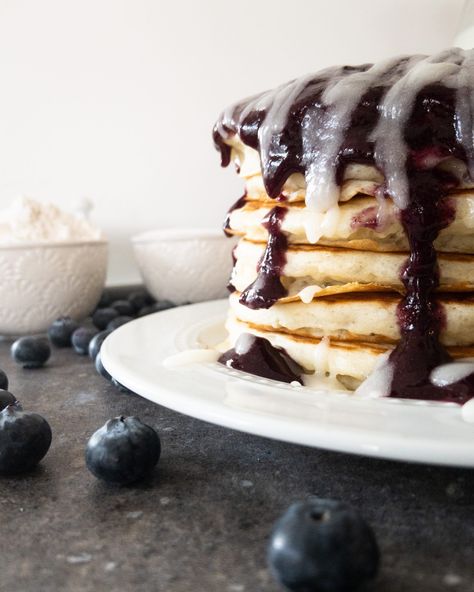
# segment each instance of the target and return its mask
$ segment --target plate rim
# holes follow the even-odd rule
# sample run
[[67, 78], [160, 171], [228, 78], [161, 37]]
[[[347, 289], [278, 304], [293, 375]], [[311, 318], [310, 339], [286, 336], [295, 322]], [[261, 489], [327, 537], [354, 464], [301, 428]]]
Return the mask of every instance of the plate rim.
[[[181, 350], [176, 343], [179, 333], [184, 330], [193, 331], [193, 325], [187, 327], [188, 317], [195, 318], [194, 325], [206, 326], [209, 318], [225, 317], [228, 301], [224, 299], [178, 307], [155, 313], [127, 323], [108, 336], [102, 345], [101, 360], [107, 371], [126, 387], [152, 402], [198, 419], [228, 428], [286, 442], [339, 452], [407, 462], [415, 462], [436, 465], [467, 467], [474, 467], [474, 450], [469, 454], [464, 441], [445, 442], [441, 436], [437, 442], [429, 441], [428, 448], [426, 439], [413, 437], [405, 440], [389, 432], [373, 431], [364, 432], [321, 421], [315, 422], [311, 437], [306, 428], [296, 434], [290, 429], [282, 430], [292, 425], [292, 418], [265, 414], [257, 414], [241, 409], [226, 407], [221, 403], [207, 400], [205, 405], [199, 406], [202, 400], [183, 395], [180, 388], [171, 388], [167, 385], [156, 386], [151, 394], [149, 382], [135, 375], [130, 379], [130, 369], [125, 368], [117, 353], [138, 326], [167, 325], [171, 323], [175, 330], [168, 336], [170, 340], [168, 356]], [[445, 404], [427, 405], [425, 401], [418, 402], [398, 400], [385, 401], [371, 400], [371, 405], [389, 408], [430, 408], [442, 413], [448, 419], [461, 415], [460, 406]], [[208, 376], [213, 376], [218, 383], [231, 378], [240, 384], [254, 387], [258, 381], [248, 374], [240, 378], [234, 369], [227, 374], [221, 369], [207, 372]], [[304, 393], [327, 397], [341, 396], [328, 393], [322, 393], [309, 390]], [[176, 373], [177, 369], [165, 369], [160, 359], [160, 373]], [[289, 385], [274, 388], [288, 392]], [[186, 368], [185, 372], [192, 376], [194, 369]], [[200, 364], [200, 374], [205, 370]]]

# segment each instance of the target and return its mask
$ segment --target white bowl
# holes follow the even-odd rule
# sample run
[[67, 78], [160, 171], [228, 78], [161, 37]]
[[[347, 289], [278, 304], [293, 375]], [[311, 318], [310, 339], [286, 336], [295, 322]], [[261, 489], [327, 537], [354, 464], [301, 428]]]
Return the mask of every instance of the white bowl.
[[107, 267], [107, 242], [103, 240], [60, 243], [46, 243], [0, 246], [0, 335], [11, 336], [23, 334], [44, 332], [53, 320], [63, 315], [68, 315], [79, 321], [93, 311], [104, 287]]
[[227, 238], [222, 231], [215, 229], [165, 229], [143, 233], [132, 238], [135, 257], [147, 290], [158, 300], [167, 299], [177, 304], [198, 302], [225, 297], [228, 293], [226, 289], [232, 268], [232, 250], [236, 243], [235, 239]]

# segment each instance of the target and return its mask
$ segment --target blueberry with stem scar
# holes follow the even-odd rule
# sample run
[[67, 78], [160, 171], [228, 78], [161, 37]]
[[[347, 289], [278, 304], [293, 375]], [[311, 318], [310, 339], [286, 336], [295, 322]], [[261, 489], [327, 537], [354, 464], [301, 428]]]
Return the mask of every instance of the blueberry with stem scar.
[[86, 464], [88, 468], [94, 476], [107, 482], [119, 484], [129, 484], [137, 481], [149, 474], [158, 462], [161, 452], [160, 438], [155, 430], [149, 426], [144, 424], [137, 417], [125, 417], [121, 416], [107, 421], [104, 426], [95, 432], [90, 439], [87, 445], [85, 454]]
[[268, 559], [271, 570], [279, 582], [289, 590], [296, 592], [310, 591], [323, 592], [347, 592], [358, 589], [360, 585], [375, 577], [379, 561], [379, 553], [375, 537], [371, 529], [355, 510], [337, 501], [314, 498], [295, 503], [287, 510], [275, 525], [268, 548]]

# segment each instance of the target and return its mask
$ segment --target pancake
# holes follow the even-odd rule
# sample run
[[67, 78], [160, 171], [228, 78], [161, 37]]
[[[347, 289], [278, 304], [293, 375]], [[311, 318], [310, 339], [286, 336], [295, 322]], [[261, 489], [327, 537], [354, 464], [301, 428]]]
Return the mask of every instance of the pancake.
[[[389, 198], [385, 202], [383, 216], [379, 222], [376, 217], [380, 206], [374, 197], [364, 197], [358, 196], [340, 205], [335, 222], [331, 221], [328, 214], [319, 214], [304, 207], [304, 203], [289, 205], [281, 224], [281, 230], [286, 234], [289, 244], [315, 244], [374, 251], [409, 251], [408, 241], [400, 221], [399, 210]], [[474, 191], [466, 191], [453, 194], [449, 198], [449, 203], [454, 212], [454, 220], [440, 232], [434, 244], [438, 251], [445, 252], [474, 253]], [[268, 240], [268, 232], [261, 222], [275, 205], [267, 200], [266, 202], [247, 201], [243, 207], [230, 212], [228, 228], [235, 235], [244, 236], [249, 240], [262, 242]]]
[[[397, 320], [397, 306], [401, 298], [393, 294], [366, 293], [317, 298], [307, 304], [302, 302], [278, 303], [268, 309], [253, 310], [239, 303], [239, 294], [235, 293], [230, 296], [230, 308], [235, 318], [248, 324], [254, 328], [267, 331], [275, 331], [303, 337], [320, 338], [327, 336], [338, 341], [365, 342], [379, 344], [396, 344], [400, 338], [400, 332]], [[445, 295], [439, 296], [446, 317], [439, 341], [447, 346], [474, 346], [474, 294], [468, 296], [464, 295], [456, 298]]]
[[[364, 290], [371, 291], [394, 291], [403, 292], [403, 285], [400, 278], [400, 272], [407, 259], [407, 254], [399, 252], [374, 252], [321, 246], [293, 245], [288, 249], [281, 279], [282, 283], [288, 291], [288, 297], [285, 301], [294, 299], [300, 290], [310, 285], [314, 285], [328, 289], [319, 296], [335, 293], [351, 292]], [[445, 292], [474, 291], [474, 255], [446, 253], [439, 253], [438, 258], [440, 277], [440, 289]], [[231, 278], [231, 284], [241, 293], [257, 278], [257, 266], [265, 250], [265, 244], [241, 240], [235, 250], [236, 263]]]
[[[262, 200], [269, 199], [261, 173], [261, 160], [258, 152], [242, 142], [238, 135], [234, 135], [225, 142], [231, 147], [231, 160], [235, 163], [239, 176], [244, 179], [249, 200]], [[384, 177], [376, 167], [357, 163], [349, 163], [345, 168], [339, 194], [339, 202], [344, 202], [359, 194], [373, 196], [377, 187], [384, 183]], [[292, 173], [283, 185], [281, 192], [288, 202], [304, 201], [306, 194], [306, 184], [304, 176], [299, 173]], [[466, 168], [465, 164], [457, 159], [449, 158], [437, 166], [442, 169], [462, 177], [460, 188], [472, 188], [474, 185], [463, 172]]]
[[[284, 349], [291, 358], [301, 365], [309, 373], [316, 373], [336, 378], [347, 388], [353, 390], [371, 374], [381, 355], [390, 352], [393, 346], [361, 342], [354, 342], [331, 340], [324, 340], [279, 332], [258, 329], [246, 323], [239, 321], [231, 314], [227, 319], [226, 326], [228, 333], [228, 340], [224, 347], [233, 347], [239, 336], [243, 333], [250, 333], [267, 339], [275, 347]], [[474, 347], [452, 347], [448, 349], [451, 356], [456, 359], [474, 358]]]
[[[265, 378], [283, 366], [286, 356], [270, 347], [282, 348], [308, 371], [340, 380], [347, 388], [354, 388], [374, 371], [367, 388], [376, 395], [464, 403], [474, 396], [474, 373], [456, 376], [456, 381], [440, 385], [431, 378], [432, 369], [448, 366], [452, 359], [474, 357], [474, 138], [472, 130], [474, 51], [451, 48], [432, 56], [414, 55], [388, 59], [376, 64], [330, 67], [234, 103], [222, 112], [213, 129], [213, 139], [224, 167], [233, 161], [245, 185], [245, 193], [226, 215], [225, 230], [242, 238], [234, 252], [234, 269], [229, 286], [237, 292], [231, 296], [228, 323], [230, 351], [221, 360]], [[269, 342], [244, 338], [234, 347], [237, 337], [244, 332], [267, 338]], [[241, 346], [249, 341], [259, 346], [255, 350]]]

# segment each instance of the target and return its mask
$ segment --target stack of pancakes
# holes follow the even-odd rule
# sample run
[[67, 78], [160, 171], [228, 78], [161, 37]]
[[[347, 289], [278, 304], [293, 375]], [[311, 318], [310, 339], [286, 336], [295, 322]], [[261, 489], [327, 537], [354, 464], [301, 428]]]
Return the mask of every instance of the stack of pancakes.
[[[400, 212], [390, 199], [379, 199], [377, 191], [383, 180], [375, 167], [351, 164], [346, 168], [337, 207], [321, 214], [305, 206], [305, 181], [301, 174], [293, 174], [288, 178], [278, 199], [271, 199], [265, 191], [258, 152], [246, 145], [235, 135], [226, 142], [232, 147], [232, 157], [246, 185], [246, 195], [230, 213], [227, 220], [227, 232], [241, 237], [235, 251], [235, 264], [230, 283], [235, 290], [231, 295], [228, 321], [229, 343], [232, 347], [241, 333], [250, 333], [265, 337], [275, 346], [282, 348], [309, 373], [336, 379], [346, 388], [355, 389], [372, 371], [379, 356], [393, 349], [400, 338], [397, 308], [404, 290], [400, 277], [409, 254], [407, 238], [400, 221]], [[440, 281], [439, 299], [443, 312], [441, 340], [454, 358], [474, 357], [474, 189], [463, 187], [450, 194], [447, 204], [447, 224], [435, 241], [438, 257]], [[285, 295], [269, 306], [257, 308], [242, 303], [241, 295], [257, 279], [259, 265], [267, 247], [269, 236], [265, 219], [275, 207], [284, 208], [280, 229], [286, 237], [285, 262], [280, 272], [280, 279]], [[447, 169], [459, 166], [456, 161], [442, 163]]]

